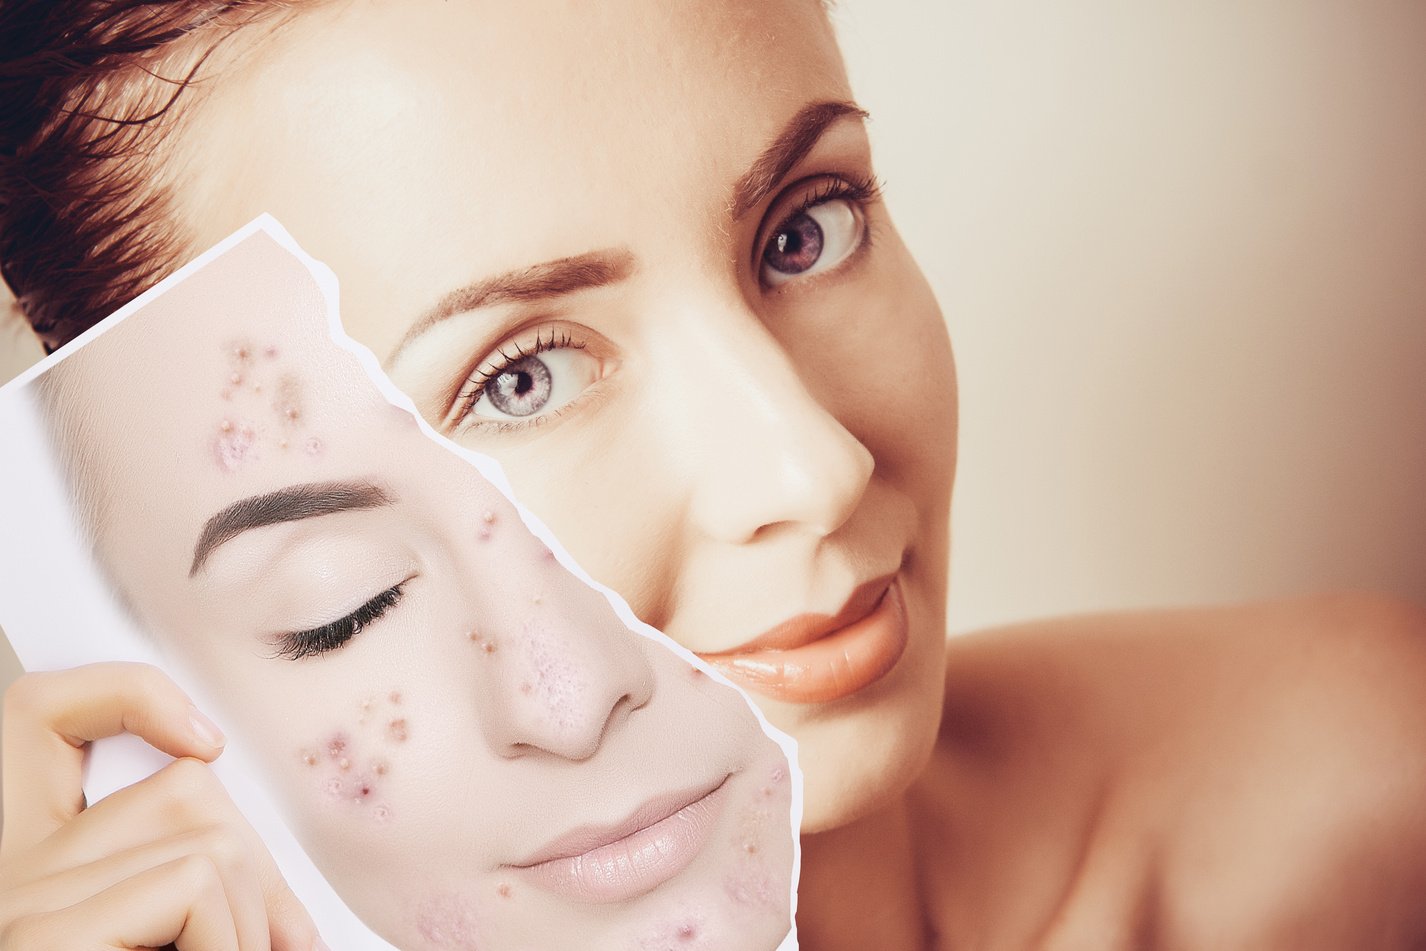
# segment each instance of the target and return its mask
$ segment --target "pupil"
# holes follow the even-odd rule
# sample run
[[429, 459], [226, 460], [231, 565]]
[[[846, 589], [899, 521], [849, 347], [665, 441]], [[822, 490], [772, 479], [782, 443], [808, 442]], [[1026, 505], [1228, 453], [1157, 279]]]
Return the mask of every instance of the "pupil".
[[532, 355], [516, 361], [495, 377], [486, 387], [486, 395], [493, 407], [503, 414], [518, 417], [529, 416], [543, 409], [550, 400], [553, 384], [551, 372], [545, 362]]
[[764, 259], [768, 266], [781, 273], [794, 274], [805, 271], [814, 265], [821, 256], [823, 245], [823, 232], [817, 221], [804, 212], [783, 226], [777, 233], [765, 252]]

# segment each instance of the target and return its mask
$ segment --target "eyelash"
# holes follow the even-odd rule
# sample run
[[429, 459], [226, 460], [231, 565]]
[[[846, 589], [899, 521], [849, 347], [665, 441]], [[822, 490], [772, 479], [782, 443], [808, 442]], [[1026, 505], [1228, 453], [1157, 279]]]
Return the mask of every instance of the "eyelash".
[[[762, 257], [768, 241], [778, 231], [798, 216], [819, 205], [832, 201], [843, 200], [869, 206], [882, 198], [882, 181], [872, 174], [817, 176], [793, 185], [789, 191], [804, 185], [809, 181], [817, 181], [817, 187], [806, 194], [787, 211], [779, 216], [773, 226], [761, 232], [753, 252], [753, 266], [760, 273]], [[862, 244], [870, 243], [871, 229], [868, 225]]]
[[[568, 331], [551, 328], [547, 332], [541, 329], [529, 349], [520, 343], [505, 344], [497, 349], [495, 355], [472, 372], [456, 399], [455, 424], [494, 433], [506, 433], [527, 430], [558, 418], [572, 403], [526, 420], [483, 420], [475, 417], [474, 410], [490, 382], [519, 360], [548, 351], [565, 348], [586, 349], [588, 344], [576, 340]], [[825, 175], [813, 177], [794, 184], [784, 191], [785, 195], [813, 180], [818, 184], [779, 218], [773, 228], [761, 230], [754, 251], [753, 271], [760, 274], [763, 251], [771, 235], [801, 214], [816, 206], [830, 201], [843, 200], [865, 205], [878, 201], [882, 194], [882, 182], [870, 173], [859, 175]], [[871, 243], [872, 230], [867, 226], [863, 239], [863, 246]]]
[[[484, 394], [486, 386], [512, 365], [527, 357], [558, 349], [586, 349], [587, 345], [581, 341], [576, 341], [568, 331], [559, 331], [550, 327], [547, 337], [544, 330], [537, 332], [535, 340], [528, 350], [522, 343], [505, 344], [496, 350], [496, 355], [472, 373], [458, 397], [457, 422], [466, 422], [473, 418], [474, 408]], [[515, 428], [524, 428], [558, 415], [558, 409], [525, 422], [515, 424]], [[496, 427], [507, 426], [505, 422], [491, 420]], [[506, 353], [506, 346], [513, 346], [514, 354]]]
[[407, 580], [382, 592], [345, 617], [309, 630], [281, 634], [275, 657], [298, 660], [336, 650], [358, 635], [367, 627], [381, 618], [402, 600]]

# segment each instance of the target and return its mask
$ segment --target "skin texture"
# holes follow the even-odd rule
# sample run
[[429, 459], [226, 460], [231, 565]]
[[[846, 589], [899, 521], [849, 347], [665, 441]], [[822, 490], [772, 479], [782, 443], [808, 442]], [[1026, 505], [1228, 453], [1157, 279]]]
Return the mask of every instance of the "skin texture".
[[[262, 233], [247, 239], [62, 366], [64, 396], [82, 408], [73, 437], [105, 465], [97, 533], [100, 557], [146, 627], [216, 700], [221, 718], [256, 749], [301, 841], [346, 901], [380, 934], [399, 947], [441, 949], [555, 947], [628, 948], [677, 922], [690, 928], [689, 948], [773, 948], [788, 930], [792, 845], [786, 759], [736, 692], [694, 671], [660, 644], [627, 631], [602, 596], [573, 577], [521, 523], [512, 505], [463, 460], [427, 439], [408, 414], [385, 403], [351, 356], [331, 342], [313, 280], [295, 258]], [[562, 832], [620, 822], [657, 797], [683, 795], [677, 809], [717, 788], [695, 854], [667, 880], [631, 895], [573, 895], [553, 887], [526, 865]], [[298, 650], [290, 634], [331, 623], [393, 588], [400, 592], [354, 636], [329, 651]], [[300, 496], [308, 517], [245, 529], [235, 504], [274, 492]], [[141, 373], [166, 346], [173, 360]], [[336, 499], [310, 487], [347, 486]]]
[[[372, 349], [435, 426], [502, 461], [523, 501], [540, 514], [595, 577], [621, 592], [642, 617], [698, 652], [725, 653], [798, 614], [834, 615], [860, 583], [898, 570], [907, 610], [908, 647], [885, 677], [839, 700], [796, 703], [759, 697], [771, 720], [797, 736], [808, 785], [798, 932], [806, 949], [1410, 946], [1421, 925], [1415, 903], [1426, 839], [1415, 807], [1426, 790], [1418, 742], [1426, 624], [1418, 611], [1354, 597], [1238, 609], [1045, 622], [945, 643], [946, 528], [955, 460], [955, 379], [949, 346], [934, 300], [878, 201], [852, 201], [872, 238], [825, 268], [773, 286], [758, 262], [807, 190], [872, 171], [859, 121], [845, 116], [742, 217], [732, 196], [765, 149], [805, 106], [851, 98], [827, 24], [815, 3], [444, 4], [432, 3], [346, 2], [303, 14], [211, 90], [172, 144], [183, 174], [177, 225], [199, 250], [260, 212], [272, 212], [341, 279], [345, 326]], [[550, 301], [508, 300], [447, 320], [397, 354], [411, 327], [460, 287], [544, 262], [613, 249], [624, 253], [621, 279]], [[548, 369], [572, 382], [535, 426], [455, 423], [472, 372], [553, 339]], [[654, 947], [697, 917], [659, 919]]]

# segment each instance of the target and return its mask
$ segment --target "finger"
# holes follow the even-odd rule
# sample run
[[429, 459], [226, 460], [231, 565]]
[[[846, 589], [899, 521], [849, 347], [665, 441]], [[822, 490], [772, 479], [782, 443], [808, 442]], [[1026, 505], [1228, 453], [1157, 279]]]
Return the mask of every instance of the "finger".
[[[193, 759], [180, 759], [140, 782], [116, 792], [85, 810], [47, 840], [37, 854], [25, 857], [37, 874], [56, 874], [63, 869], [96, 864], [114, 853], [139, 851], [155, 839], [198, 839], [230, 882], [240, 878], [244, 885], [233, 885], [235, 917], [244, 949], [252, 939], [269, 942], [273, 951], [308, 951], [317, 941], [317, 928], [286, 882], [267, 849], [207, 765]], [[268, 948], [268, 943], [250, 946]]]
[[0, 839], [0, 852], [7, 854], [30, 847], [69, 821], [85, 807], [81, 785], [84, 747], [91, 740], [126, 732], [135, 734], [166, 754], [210, 760], [221, 752], [223, 737], [168, 677], [148, 664], [104, 663], [57, 672], [27, 674], [16, 681], [6, 693], [3, 723], [3, 778], [4, 824]]
[[187, 856], [141, 873], [65, 909], [21, 917], [6, 928], [7, 945], [18, 948], [76, 947], [118, 949], [160, 948], [173, 943], [181, 951], [240, 951], [235, 927], [219, 872], [204, 856]]
[[222, 827], [154, 840], [76, 867], [66, 867], [6, 890], [0, 918], [41, 914], [69, 907], [150, 870], [187, 857], [204, 856], [219, 873], [241, 951], [269, 951], [271, 946], [263, 891], [253, 855], [240, 834]]

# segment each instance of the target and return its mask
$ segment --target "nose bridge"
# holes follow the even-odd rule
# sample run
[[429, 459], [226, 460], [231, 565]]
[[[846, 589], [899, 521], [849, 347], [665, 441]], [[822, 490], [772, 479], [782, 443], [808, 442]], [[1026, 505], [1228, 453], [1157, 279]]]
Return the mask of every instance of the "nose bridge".
[[691, 517], [707, 534], [728, 541], [745, 542], [772, 525], [796, 524], [818, 535], [830, 535], [847, 520], [864, 493], [875, 464], [871, 453], [815, 396], [785, 348], [745, 303], [726, 304], [720, 320], [697, 319], [695, 357], [682, 375], [680, 406], [690, 415], [685, 421], [692, 467]]
[[594, 756], [610, 732], [632, 712], [650, 701], [653, 688], [652, 672], [636, 635], [615, 624], [583, 623], [583, 618], [547, 610], [533, 613], [503, 630], [485, 630], [472, 633], [483, 732], [490, 747], [500, 757], [515, 757], [542, 753], [579, 762]]

